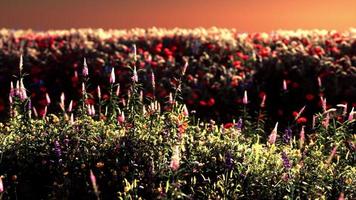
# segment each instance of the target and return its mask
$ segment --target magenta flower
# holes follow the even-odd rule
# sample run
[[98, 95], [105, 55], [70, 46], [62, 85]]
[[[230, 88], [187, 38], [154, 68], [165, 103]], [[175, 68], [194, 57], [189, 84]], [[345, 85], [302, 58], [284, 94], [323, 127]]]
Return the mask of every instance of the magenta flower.
[[354, 118], [354, 113], [355, 115], [354, 108], [353, 106], [350, 112], [348, 117], [348, 121], [352, 121]]
[[118, 85], [116, 89], [116, 93], [115, 91], [116, 96], [119, 96], [120, 92], [120, 85]]
[[46, 93], [45, 98], [46, 96], [46, 102], [48, 106], [51, 102], [51, 101], [50, 97], [48, 93]]
[[283, 89], [285, 92], [288, 88], [287, 89], [287, 84], [286, 80], [283, 80]]
[[93, 188], [94, 191], [97, 196], [98, 194], [98, 188], [95, 175], [94, 174], [91, 169], [90, 172], [90, 178]]

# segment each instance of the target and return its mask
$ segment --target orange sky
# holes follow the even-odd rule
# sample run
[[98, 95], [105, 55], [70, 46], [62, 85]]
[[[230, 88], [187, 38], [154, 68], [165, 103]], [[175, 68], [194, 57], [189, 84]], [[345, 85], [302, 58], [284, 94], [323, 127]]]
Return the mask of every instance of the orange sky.
[[279, 29], [295, 29], [302, 28], [307, 29], [320, 28], [344, 30], [350, 27], [356, 27], [356, 0], [175, 0], [59, 0], [0, 0], [0, 27], [13, 28], [32, 28], [37, 30], [75, 28], [125, 28], [140, 27], [145, 28], [154, 26], [170, 28], [177, 27], [187, 28], [216, 26], [220, 27], [235, 28], [239, 31], [253, 32], [258, 31], [269, 31]]

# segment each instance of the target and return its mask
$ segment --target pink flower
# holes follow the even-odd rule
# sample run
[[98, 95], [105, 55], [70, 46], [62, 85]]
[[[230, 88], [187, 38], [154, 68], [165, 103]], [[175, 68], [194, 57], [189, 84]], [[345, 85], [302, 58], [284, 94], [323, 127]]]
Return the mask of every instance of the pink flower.
[[97, 195], [98, 193], [98, 188], [95, 175], [94, 174], [91, 169], [90, 172], [90, 178], [93, 188], [94, 191]]
[[277, 122], [269, 137], [268, 143], [269, 142], [271, 144], [275, 144], [275, 143], [277, 136], [278, 122]]
[[4, 188], [2, 178], [0, 175], [0, 193], [4, 192]]
[[287, 89], [287, 84], [286, 80], [283, 80], [283, 89], [285, 92], [288, 88]]
[[85, 77], [87, 77], [89, 74], [88, 66], [87, 65], [86, 58], [84, 58], [84, 63], [83, 64], [84, 66], [82, 71], [82, 75]]
[[60, 100], [60, 106], [63, 111], [65, 111], [65, 94], [63, 93], [61, 93]]
[[99, 84], [97, 87], [97, 93], [98, 99], [101, 99], [101, 90]]
[[188, 61], [187, 60], [184, 66], [182, 71], [182, 75], [185, 75], [188, 65]]
[[73, 104], [73, 100], [71, 100], [68, 107], [68, 112], [71, 112], [72, 110]]
[[136, 66], [135, 65], [133, 72], [132, 80], [135, 82], [138, 82], [138, 78]]
[[262, 108], [266, 107], [265, 106], [266, 97], [265, 93], [262, 98], [262, 100], [260, 106]]
[[51, 100], [48, 93], [47, 92], [45, 96], [46, 98], [46, 102], [48, 106], [51, 102]]
[[354, 108], [355, 107], [353, 107], [350, 112], [349, 114], [348, 121], [352, 121], [354, 118], [354, 113], [355, 115]]
[[116, 89], [116, 94], [115, 92], [116, 96], [119, 96], [120, 92], [120, 85], [118, 85]]
[[183, 114], [186, 118], [187, 116], [188, 118], [189, 114], [188, 110], [185, 104], [183, 107]]
[[115, 83], [115, 72], [114, 68], [112, 68], [109, 81], [112, 85], [113, 84]]
[[125, 122], [125, 116], [123, 110], [120, 115], [119, 113], [119, 116], [117, 118], [118, 123], [121, 124]]
[[318, 82], [318, 86], [321, 87], [322, 87], [322, 82], [320, 77], [317, 78]]
[[248, 99], [247, 92], [245, 89], [244, 93], [243, 102], [244, 105], [247, 105], [248, 103]]
[[295, 121], [296, 120], [301, 116], [304, 111], [306, 106], [303, 106], [295, 117]]

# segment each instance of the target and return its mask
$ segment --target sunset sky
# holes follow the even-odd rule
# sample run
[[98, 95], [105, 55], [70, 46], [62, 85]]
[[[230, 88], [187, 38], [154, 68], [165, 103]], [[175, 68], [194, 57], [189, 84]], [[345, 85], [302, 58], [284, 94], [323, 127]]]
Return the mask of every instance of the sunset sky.
[[131, 28], [136, 27], [147, 28], [152, 26], [169, 28], [178, 27], [185, 28], [218, 26], [217, 27], [235, 28], [239, 31], [244, 32], [270, 31], [278, 29], [296, 29], [301, 28], [306, 29], [319, 28], [345, 30], [351, 27], [356, 27], [356, 0], [175, 0], [59, 0], [0, 0], [0, 28], [31, 28], [37, 30], [77, 28]]

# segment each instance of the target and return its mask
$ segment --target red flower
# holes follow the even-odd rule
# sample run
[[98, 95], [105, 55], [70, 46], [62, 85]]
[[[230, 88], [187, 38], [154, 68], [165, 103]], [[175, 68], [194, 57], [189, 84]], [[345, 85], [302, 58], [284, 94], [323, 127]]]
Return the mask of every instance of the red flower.
[[206, 102], [202, 100], [199, 102], [200, 106], [206, 106], [207, 104], [207, 102]]
[[213, 106], [215, 103], [215, 99], [214, 98], [210, 98], [207, 103], [208, 106]]
[[297, 119], [297, 123], [300, 124], [308, 122], [306, 121], [308, 120], [304, 117], [301, 117]]
[[226, 123], [224, 126], [225, 129], [229, 129], [229, 128], [233, 127], [234, 124], [232, 123]]

